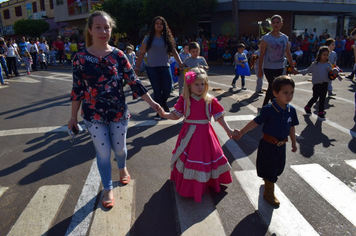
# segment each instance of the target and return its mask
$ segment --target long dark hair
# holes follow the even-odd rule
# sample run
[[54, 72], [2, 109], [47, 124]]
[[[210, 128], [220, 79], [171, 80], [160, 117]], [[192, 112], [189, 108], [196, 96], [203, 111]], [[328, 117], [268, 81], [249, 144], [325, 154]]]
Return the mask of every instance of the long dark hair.
[[166, 47], [167, 45], [167, 53], [168, 53], [172, 52], [175, 47], [175, 42], [173, 36], [165, 19], [161, 16], [157, 16], [153, 19], [149, 33], [147, 45], [147, 51], [149, 50], [152, 44], [155, 34], [155, 24], [158, 19], [162, 21], [164, 26], [163, 29], [162, 34], [165, 44]]

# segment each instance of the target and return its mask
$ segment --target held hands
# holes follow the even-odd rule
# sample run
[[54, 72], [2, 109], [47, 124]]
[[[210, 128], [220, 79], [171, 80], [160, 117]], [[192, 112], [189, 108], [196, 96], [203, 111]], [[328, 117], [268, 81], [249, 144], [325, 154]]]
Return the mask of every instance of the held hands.
[[151, 108], [154, 109], [155, 112], [159, 113], [160, 110], [164, 110], [163, 109], [157, 102], [153, 102], [151, 105]]
[[230, 139], [232, 139], [232, 138], [236, 140], [239, 140], [241, 136], [241, 132], [240, 131], [235, 129], [236, 130], [232, 130], [230, 129], [227, 133]]
[[160, 109], [156, 112], [162, 117], [164, 117], [166, 113], [165, 112], [163, 108], [161, 106]]

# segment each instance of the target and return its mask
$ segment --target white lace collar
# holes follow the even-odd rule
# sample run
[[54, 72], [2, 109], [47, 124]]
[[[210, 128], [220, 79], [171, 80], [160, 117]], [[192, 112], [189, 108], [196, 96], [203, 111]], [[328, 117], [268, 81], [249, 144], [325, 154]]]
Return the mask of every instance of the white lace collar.
[[197, 101], [199, 101], [202, 97], [197, 95], [193, 93], [191, 95], [192, 99], [193, 98]]

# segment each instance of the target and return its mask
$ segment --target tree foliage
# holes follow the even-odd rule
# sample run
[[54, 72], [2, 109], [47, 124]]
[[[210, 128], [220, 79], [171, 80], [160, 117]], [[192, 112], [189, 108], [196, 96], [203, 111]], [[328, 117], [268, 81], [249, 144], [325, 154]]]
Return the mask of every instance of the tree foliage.
[[117, 27], [117, 31], [120, 33], [127, 33], [136, 44], [138, 41], [138, 34], [141, 28], [146, 25], [150, 26], [153, 18], [159, 15], [164, 17], [167, 21], [175, 36], [184, 37], [184, 33], [188, 25], [197, 22], [199, 18], [199, 14], [212, 13], [217, 6], [218, 0], [142, 0], [106, 0], [96, 9], [102, 9], [111, 15], [115, 20]]
[[101, 8], [106, 12], [110, 14], [116, 22], [117, 32], [121, 33], [125, 33], [130, 36], [134, 43], [137, 44], [138, 42], [138, 34], [141, 28], [145, 25], [145, 20], [141, 17], [141, 13], [143, 6], [142, 0], [107, 0], [102, 3]]
[[42, 20], [24, 19], [23, 19], [16, 21], [14, 24], [14, 28], [15, 34], [20, 35], [27, 35], [31, 37], [38, 37], [42, 34], [49, 30], [50, 26], [49, 25], [46, 21]]
[[216, 9], [218, 2], [217, 0], [169, 0], [171, 1], [163, 0], [143, 0], [143, 9], [142, 14], [146, 20], [146, 21], [150, 26], [151, 21], [154, 17], [159, 15], [164, 17], [167, 21], [174, 34], [183, 37], [186, 27], [190, 24], [197, 22], [199, 18], [199, 15], [213, 12]]

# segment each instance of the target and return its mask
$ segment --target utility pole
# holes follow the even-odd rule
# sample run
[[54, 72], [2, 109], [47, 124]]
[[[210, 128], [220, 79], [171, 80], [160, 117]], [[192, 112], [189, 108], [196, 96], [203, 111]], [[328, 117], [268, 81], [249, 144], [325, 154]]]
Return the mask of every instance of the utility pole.
[[238, 0], [232, 0], [232, 18], [235, 31], [236, 32], [234, 32], [238, 39], [239, 37], [239, 22], [238, 5]]

